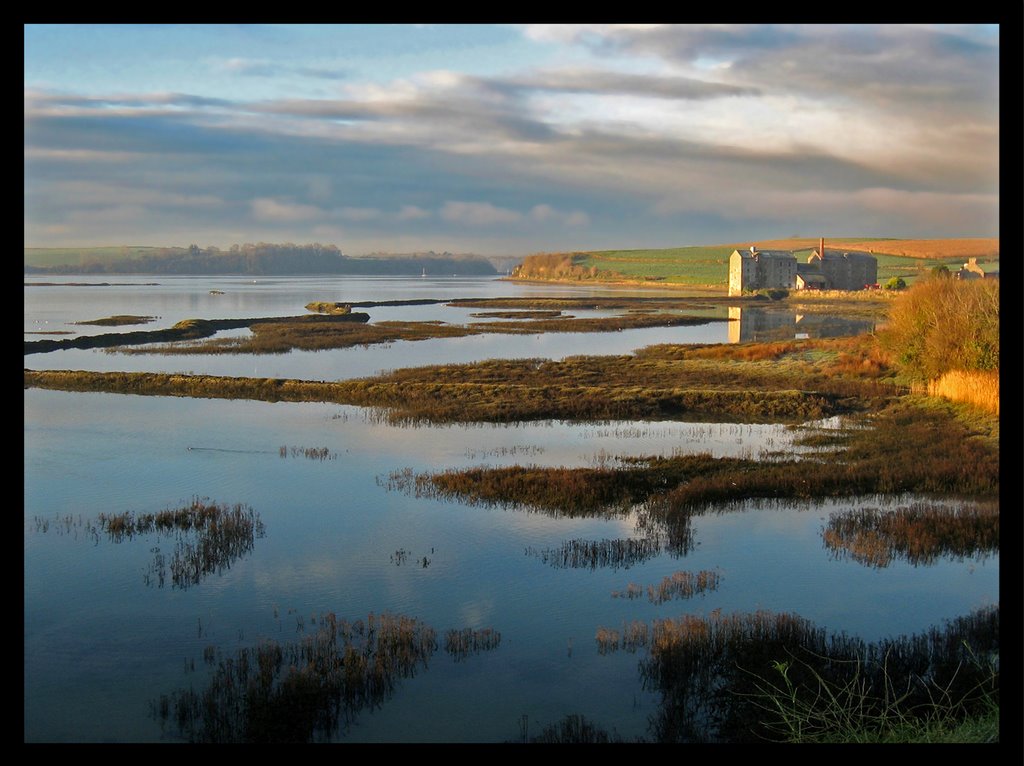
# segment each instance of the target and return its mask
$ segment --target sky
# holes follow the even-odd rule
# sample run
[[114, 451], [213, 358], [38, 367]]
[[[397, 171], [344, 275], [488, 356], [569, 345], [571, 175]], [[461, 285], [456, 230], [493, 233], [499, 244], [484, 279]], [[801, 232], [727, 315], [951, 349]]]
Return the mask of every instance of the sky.
[[569, 250], [633, 249], [748, 242], [788, 236], [938, 238], [999, 236], [999, 26], [988, 25], [25, 25], [25, 247], [136, 245], [222, 247], [249, 242], [335, 243], [345, 254], [426, 251], [510, 255]]

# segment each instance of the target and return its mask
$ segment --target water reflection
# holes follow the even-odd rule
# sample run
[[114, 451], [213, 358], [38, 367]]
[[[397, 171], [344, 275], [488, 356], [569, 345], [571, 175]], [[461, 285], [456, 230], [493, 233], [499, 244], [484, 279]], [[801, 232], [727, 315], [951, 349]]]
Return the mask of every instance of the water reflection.
[[851, 336], [873, 331], [875, 327], [875, 320], [835, 316], [827, 314], [798, 313], [791, 310], [754, 307], [729, 307], [729, 324], [728, 339], [730, 343], [760, 342], [801, 338], [822, 338]]
[[999, 504], [960, 504], [952, 507], [931, 503], [919, 502], [886, 511], [875, 507], [862, 507], [831, 515], [821, 534], [826, 547], [840, 558], [847, 557], [863, 565], [878, 568], [885, 568], [895, 559], [903, 559], [915, 566], [933, 565], [942, 556], [962, 561], [966, 558], [982, 560], [997, 553], [999, 548]]
[[[200, 743], [288, 742], [328, 741], [345, 733], [360, 711], [378, 709], [393, 696], [399, 683], [425, 669], [439, 645], [436, 629], [417, 619], [402, 615], [369, 613], [367, 619], [351, 622], [328, 613], [312, 620], [319, 625], [314, 633], [292, 642], [267, 641], [229, 654], [209, 645], [204, 651], [204, 659], [213, 669], [206, 687], [197, 693], [192, 687], [161, 696], [152, 706], [153, 714], [179, 738]], [[456, 662], [500, 646], [501, 635], [491, 628], [480, 629], [450, 629], [445, 635], [445, 650]]]
[[[144, 537], [151, 544], [152, 561], [144, 575], [145, 584], [163, 587], [169, 571], [173, 587], [183, 589], [196, 585], [211, 574], [224, 572], [237, 560], [253, 550], [255, 540], [265, 536], [265, 527], [259, 516], [252, 509], [239, 504], [231, 507], [195, 497], [189, 505], [152, 514], [137, 514], [130, 512], [114, 514], [100, 513], [95, 522], [66, 515], [52, 520], [35, 517], [36, 532], [47, 533], [52, 527], [57, 533], [78, 536], [79, 531], [98, 545], [102, 534], [112, 543], [121, 543]], [[173, 537], [174, 550], [166, 557], [159, 546], [161, 535]]]

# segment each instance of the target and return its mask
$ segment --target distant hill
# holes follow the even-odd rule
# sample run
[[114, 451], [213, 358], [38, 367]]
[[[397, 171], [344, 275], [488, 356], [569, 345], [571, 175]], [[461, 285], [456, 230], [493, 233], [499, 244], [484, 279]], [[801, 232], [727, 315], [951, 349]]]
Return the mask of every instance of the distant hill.
[[[511, 273], [512, 279], [567, 282], [595, 282], [679, 286], [727, 287], [728, 282], [729, 257], [735, 249], [747, 250], [752, 244], [761, 249], [791, 250], [798, 256], [819, 246], [819, 238], [790, 238], [717, 245], [656, 249], [540, 253], [529, 255]], [[911, 279], [943, 263], [954, 270], [972, 256], [981, 262], [999, 260], [999, 239], [945, 239], [927, 240], [848, 238], [826, 238], [826, 246], [869, 252], [878, 257], [879, 279], [900, 276]]]
[[310, 274], [391, 275], [496, 275], [496, 266], [482, 256], [432, 252], [403, 255], [376, 254], [358, 257], [344, 256], [336, 246], [316, 244], [308, 245], [259, 243], [233, 246], [225, 250], [214, 247], [200, 248], [194, 245], [187, 248], [132, 247], [70, 248], [24, 248], [24, 274], [95, 274], [272, 275], [280, 276]]

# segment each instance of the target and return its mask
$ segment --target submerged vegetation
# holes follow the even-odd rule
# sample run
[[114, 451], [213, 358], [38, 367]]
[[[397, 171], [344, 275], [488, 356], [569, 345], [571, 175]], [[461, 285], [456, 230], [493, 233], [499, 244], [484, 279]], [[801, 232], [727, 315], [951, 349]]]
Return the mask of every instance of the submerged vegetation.
[[[60, 340], [24, 341], [24, 354], [43, 353], [67, 349], [118, 348], [122, 350], [131, 346], [158, 343], [178, 343], [186, 341], [191, 343], [213, 336], [217, 331], [245, 328], [254, 329], [263, 325], [284, 323], [295, 328], [302, 328], [307, 332], [315, 332], [339, 323], [361, 323], [369, 321], [369, 315], [361, 313], [322, 316], [318, 315], [282, 318], [218, 319], [213, 320], [199, 319], [182, 320], [169, 329], [100, 334]], [[199, 348], [199, 346], [189, 345], [184, 348]], [[145, 353], [153, 353], [151, 348]]]
[[[316, 316], [251, 322], [252, 336], [208, 340], [204, 343], [172, 344], [154, 348], [134, 348], [118, 347], [110, 350], [119, 353], [144, 354], [276, 354], [297, 350], [314, 351], [439, 338], [454, 338], [485, 334], [528, 334], [544, 332], [604, 332], [653, 327], [665, 327], [704, 324], [714, 320], [709, 318], [662, 314], [580, 318], [560, 316], [545, 319], [535, 318], [527, 323], [519, 321], [479, 321], [467, 325], [451, 324], [439, 321], [383, 321], [371, 324], [355, 324], [366, 321], [367, 314], [354, 314], [332, 309], [315, 309], [322, 312]], [[317, 318], [350, 319], [348, 324], [310, 322]]]
[[[817, 339], [770, 345], [766, 352], [755, 345], [653, 346], [627, 356], [584, 356], [555, 361], [537, 359], [491, 360], [466, 365], [440, 365], [398, 370], [377, 377], [334, 382], [148, 373], [101, 373], [77, 371], [24, 371], [25, 385], [66, 390], [97, 391], [155, 395], [255, 399], [265, 401], [321, 401], [378, 408], [393, 422], [512, 422], [559, 419], [576, 421], [701, 419], [734, 422], [802, 422], [839, 413], [877, 408], [900, 393], [885, 377], [888, 372], [867, 343], [858, 339]], [[349, 331], [327, 327], [308, 332], [311, 338], [321, 329], [328, 333]]]
[[[101, 513], [94, 522], [68, 516], [55, 518], [53, 528], [62, 534], [80, 529], [98, 543], [102, 536], [115, 543], [122, 543], [144, 535], [173, 536], [174, 550], [166, 557], [158, 546], [151, 548], [154, 558], [144, 577], [145, 582], [163, 587], [169, 573], [173, 587], [183, 589], [196, 585], [211, 574], [224, 572], [237, 560], [253, 550], [255, 540], [265, 535], [265, 527], [259, 516], [250, 508], [241, 504], [227, 506], [196, 497], [185, 506], [163, 510], [159, 512], [139, 514], [128, 511], [115, 514]], [[36, 518], [36, 530], [45, 533], [52, 527], [49, 520]]]
[[829, 550], [868, 566], [885, 567], [895, 558], [904, 559], [915, 565], [929, 565], [942, 556], [961, 558], [986, 557], [999, 551], [999, 510], [996, 504], [960, 504], [953, 507], [922, 503], [914, 504], [888, 511], [872, 507], [864, 507], [832, 515], [822, 533], [825, 544]]
[[914, 493], [981, 498], [996, 498], [999, 490], [999, 451], [984, 434], [976, 433], [958, 419], [953, 406], [933, 405], [927, 400], [905, 398], [877, 413], [853, 418], [844, 444], [823, 454], [767, 460], [689, 455], [620, 458], [620, 466], [571, 468], [527, 466], [480, 467], [407, 477], [394, 487], [422, 495], [490, 505], [521, 505], [553, 514], [588, 515], [621, 511], [644, 502], [666, 522], [674, 523], [709, 506], [746, 500], [750, 498], [799, 499]]
[[[318, 629], [296, 641], [284, 643], [270, 640], [227, 654], [213, 647], [203, 654], [212, 671], [207, 685], [200, 692], [191, 687], [160, 697], [152, 706], [153, 715], [181, 738], [194, 743], [300, 743], [329, 740], [344, 733], [360, 712], [377, 709], [391, 698], [400, 682], [424, 670], [439, 646], [437, 630], [415, 618], [385, 613], [350, 622], [329, 612], [314, 620]], [[450, 630], [445, 637], [445, 649], [457, 662], [475, 653], [495, 649], [500, 643], [500, 634], [490, 628], [481, 630]]]
[[115, 315], [109, 317], [93, 320], [76, 322], [75, 324], [82, 325], [111, 326], [116, 326], [142, 324], [151, 323], [159, 317], [150, 316], [130, 315]]
[[647, 652], [638, 667], [647, 687], [661, 694], [660, 708], [652, 723], [652, 735], [657, 742], [881, 741], [907, 726], [919, 731], [933, 725], [946, 731], [966, 721], [988, 716], [999, 701], [999, 607], [994, 605], [922, 633], [869, 643], [841, 634], [831, 634], [794, 614], [763, 612], [723, 615], [717, 611], [706, 617], [690, 615], [622, 626], [622, 631], [600, 627], [595, 637], [601, 654], [618, 651]]
[[701, 594], [708, 591], [717, 589], [722, 578], [717, 571], [709, 570], [702, 570], [696, 573], [684, 571], [679, 571], [663, 578], [659, 585], [649, 585], [645, 588], [639, 584], [630, 583], [624, 591], [616, 591], [612, 592], [613, 597], [630, 599], [639, 598], [646, 594], [651, 604], [660, 604], [675, 599], [682, 599]]
[[282, 445], [279, 449], [280, 457], [285, 458], [289, 456], [294, 457], [304, 457], [308, 459], [324, 461], [325, 460], [333, 460], [337, 458], [337, 453], [331, 450], [327, 447], [318, 447], [320, 448], [293, 446], [289, 447]]
[[621, 568], [626, 569], [661, 555], [663, 548], [660, 540], [656, 535], [637, 538], [613, 539], [597, 540], [577, 539], [565, 542], [560, 547], [542, 550], [527, 549], [527, 554], [536, 556], [544, 563], [556, 568], [586, 569], [609, 568], [613, 570]]

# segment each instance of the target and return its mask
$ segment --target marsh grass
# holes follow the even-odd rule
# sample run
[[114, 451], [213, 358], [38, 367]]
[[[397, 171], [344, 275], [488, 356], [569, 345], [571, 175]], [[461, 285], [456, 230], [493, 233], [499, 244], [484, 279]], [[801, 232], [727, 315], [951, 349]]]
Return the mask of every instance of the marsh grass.
[[279, 449], [279, 454], [281, 458], [292, 457], [302, 457], [307, 459], [320, 461], [333, 460], [337, 458], [337, 453], [331, 450], [327, 447], [321, 447], [317, 448], [311, 447], [290, 446], [282, 445]]
[[612, 596], [616, 598], [634, 599], [646, 595], [651, 604], [661, 604], [671, 600], [689, 598], [718, 588], [722, 577], [714, 570], [702, 570], [698, 572], [677, 571], [665, 577], [656, 585], [649, 585], [645, 588], [631, 582], [624, 591], [613, 591]]
[[[344, 734], [360, 712], [377, 709], [393, 697], [400, 682], [425, 670], [438, 647], [437, 630], [419, 620], [403, 615], [370, 613], [365, 620], [348, 621], [329, 613], [310, 618], [316, 629], [293, 642], [281, 643], [269, 640], [228, 654], [213, 648], [204, 649], [204, 659], [211, 670], [208, 683], [200, 692], [191, 687], [162, 696], [151, 704], [151, 714], [176, 735], [190, 742], [213, 743], [271, 742], [294, 743], [327, 741]], [[498, 648], [500, 635], [491, 629], [450, 631], [452, 656], [458, 661], [479, 652]]]
[[[561, 310], [519, 310], [517, 311], [492, 311], [471, 313], [469, 316], [473, 318], [502, 319], [549, 319], [563, 316]], [[562, 317], [565, 318], [575, 318], [573, 317]]]
[[942, 556], [959, 559], [985, 557], [999, 553], [999, 507], [997, 503], [979, 504], [959, 504], [952, 507], [925, 503], [916, 503], [887, 511], [872, 507], [864, 507], [832, 515], [821, 533], [825, 546], [836, 555], [850, 558], [864, 565], [879, 568], [887, 567], [894, 559], [903, 559], [916, 566], [932, 564]]
[[954, 370], [945, 373], [938, 378], [930, 381], [919, 388], [932, 396], [942, 397], [953, 401], [966, 402], [998, 415], [999, 411], [999, 371], [974, 371]]
[[[900, 393], [880, 375], [848, 374], [833, 367], [840, 350], [856, 347], [821, 340], [773, 349], [769, 359], [743, 346], [655, 346], [627, 356], [587, 356], [548, 361], [538, 359], [492, 360], [462, 365], [439, 365], [397, 370], [370, 378], [334, 382], [142, 373], [96, 373], [80, 371], [24, 371], [25, 386], [157, 395], [247, 398], [268, 401], [324, 401], [373, 408], [394, 424], [477, 422], [664, 420], [797, 423], [845, 412], [871, 410]], [[377, 332], [381, 326], [353, 325], [347, 328], [340, 323], [325, 332]], [[316, 331], [303, 337], [315, 344]], [[809, 352], [829, 351], [809, 360]], [[745, 361], [746, 353], [758, 358]]]
[[[750, 700], [765, 714], [764, 729], [777, 741], [793, 743], [858, 743], [862, 744], [947, 743], [995, 743], [999, 741], [998, 662], [994, 657], [983, 660], [972, 655], [968, 663], [977, 679], [975, 688], [953, 689], [952, 680], [948, 684], [927, 680], [926, 699], [910, 702], [914, 694], [913, 680], [897, 680], [890, 674], [887, 657], [883, 658], [878, 680], [864, 679], [860, 660], [847, 660], [853, 670], [840, 680], [825, 679], [817, 669], [820, 663], [797, 657], [773, 663], [774, 674], [768, 678], [758, 677]], [[800, 686], [790, 677], [795, 666], [809, 679]]]
[[[143, 578], [147, 585], [156, 584], [162, 588], [169, 576], [174, 588], [184, 589], [196, 585], [209, 575], [227, 570], [237, 560], [252, 551], [256, 540], [265, 536], [265, 526], [254, 510], [242, 504], [230, 506], [195, 497], [188, 505], [145, 514], [129, 512], [99, 514], [95, 521], [86, 520], [79, 516], [77, 520], [68, 515], [56, 519], [56, 529], [64, 534], [80, 527], [97, 545], [104, 535], [111, 543], [122, 543], [141, 536], [165, 535], [174, 539], [174, 549], [166, 556], [157, 545], [151, 548], [153, 559]], [[36, 530], [46, 533], [50, 528], [50, 521], [36, 518]]]
[[491, 628], [478, 629], [465, 628], [461, 629], [450, 629], [445, 634], [445, 651], [457, 662], [484, 651], [489, 651], [499, 647], [501, 640], [501, 634]]
[[150, 323], [159, 318], [154, 316], [132, 315], [115, 315], [109, 317], [93, 320], [75, 322], [74, 324], [81, 325], [108, 326], [114, 326], [133, 325]]
[[532, 548], [526, 550], [527, 555], [538, 557], [543, 563], [557, 569], [587, 569], [608, 568], [613, 570], [629, 568], [659, 556], [663, 550], [661, 541], [655, 537], [641, 537], [597, 540], [578, 539], [567, 541], [558, 547], [539, 550]]
[[323, 314], [336, 315], [343, 315], [350, 314], [352, 307], [349, 303], [319, 301], [307, 303], [304, 307], [309, 311]]
[[[724, 615], [717, 610], [706, 616], [690, 615], [623, 626], [622, 630], [599, 627], [595, 637], [599, 653], [646, 652], [639, 669], [646, 688], [661, 693], [659, 711], [652, 721], [652, 734], [660, 742], [761, 742], [788, 739], [792, 730], [782, 705], [808, 720], [815, 718], [834, 741], [860, 741], [855, 737], [876, 734], [872, 725], [895, 716], [906, 722], [928, 725], [940, 709], [944, 728], [990, 712], [998, 703], [999, 606], [983, 609], [925, 632], [870, 643], [842, 634], [830, 634], [797, 615], [762, 611]], [[784, 665], [787, 675], [781, 685], [776, 674]], [[845, 725], [836, 713], [848, 713]], [[831, 698], [826, 690], [842, 691]]]
[[809, 453], [798, 458], [781, 456], [777, 459], [715, 458], [708, 454], [675, 455], [667, 457], [622, 457], [601, 466], [572, 468], [528, 466], [480, 467], [417, 475], [410, 471], [394, 473], [390, 488], [421, 496], [509, 508], [516, 507], [556, 515], [579, 516], [623, 513], [638, 505], [645, 505], [658, 522], [681, 530], [691, 514], [759, 498], [773, 500], [807, 500], [819, 498], [909, 494], [993, 498], [999, 494], [999, 445], [958, 418], [954, 408], [918, 398], [906, 398], [873, 415], [854, 418], [829, 443], [837, 448], [824, 454]]
[[[604, 744], [624, 741], [613, 731], [609, 732], [580, 714], [569, 714], [557, 722], [543, 727], [541, 733], [528, 739], [529, 743], [540, 744]], [[522, 741], [528, 741], [524, 732]]]
[[[252, 336], [243, 338], [212, 339], [201, 343], [176, 344], [144, 349], [116, 348], [115, 353], [202, 354], [280, 354], [294, 350], [317, 351], [407, 341], [474, 336], [482, 334], [512, 334], [605, 332], [654, 327], [666, 327], [705, 324], [713, 319], [662, 314], [590, 318], [556, 316], [552, 318], [534, 318], [529, 321], [480, 321], [467, 325], [451, 324], [436, 320], [422, 321], [384, 321], [371, 324], [357, 324], [357, 318], [368, 316], [364, 314], [331, 314], [327, 316], [305, 317], [287, 320], [266, 320], [251, 324]], [[312, 323], [297, 319], [352, 319], [349, 323]]]

